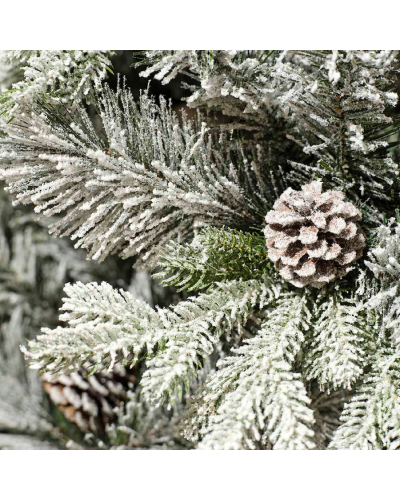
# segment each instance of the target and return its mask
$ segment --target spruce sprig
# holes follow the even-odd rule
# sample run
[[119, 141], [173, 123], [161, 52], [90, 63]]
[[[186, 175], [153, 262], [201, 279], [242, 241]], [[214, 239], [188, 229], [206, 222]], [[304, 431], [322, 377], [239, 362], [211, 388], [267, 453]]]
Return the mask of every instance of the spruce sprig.
[[179, 290], [196, 291], [207, 288], [217, 282], [241, 279], [245, 281], [251, 279], [257, 279], [266, 274], [274, 273], [274, 269], [267, 255], [264, 236], [259, 233], [246, 233], [242, 231], [224, 228], [208, 227], [200, 232], [191, 244], [182, 245], [174, 241], [168, 245], [160, 260], [161, 271], [154, 275], [155, 278], [162, 279], [163, 286], [170, 286], [179, 287]]

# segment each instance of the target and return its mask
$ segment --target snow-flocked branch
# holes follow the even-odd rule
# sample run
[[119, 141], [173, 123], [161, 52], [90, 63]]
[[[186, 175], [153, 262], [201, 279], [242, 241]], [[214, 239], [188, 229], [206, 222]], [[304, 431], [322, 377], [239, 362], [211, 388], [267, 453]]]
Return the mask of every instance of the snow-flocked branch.
[[206, 385], [202, 398], [207, 409], [205, 413], [208, 418], [204, 422], [204, 412], [197, 412], [203, 426], [199, 431], [204, 437], [200, 446], [204, 449], [233, 449], [254, 448], [254, 443], [272, 444], [275, 449], [309, 449], [315, 447], [312, 426], [314, 422], [313, 412], [309, 406], [310, 402], [300, 374], [293, 370], [298, 352], [304, 339], [304, 333], [309, 329], [310, 315], [307, 306], [307, 298], [292, 294], [282, 296], [268, 313], [266, 321], [262, 325], [258, 334], [240, 347], [233, 349], [234, 354], [221, 361], [221, 367]]
[[6, 126], [7, 137], [0, 140], [0, 157], [8, 162], [2, 169], [2, 176], [9, 184], [9, 189], [20, 203], [34, 203], [37, 211], [49, 216], [62, 214], [50, 228], [50, 233], [59, 236], [69, 236], [76, 241], [76, 246], [88, 249], [90, 258], [102, 260], [110, 253], [117, 253], [125, 258], [135, 254], [150, 267], [155, 266], [157, 253], [169, 241], [178, 237], [184, 239], [193, 233], [194, 228], [207, 224], [241, 226], [258, 220], [261, 200], [247, 195], [254, 188], [255, 176], [241, 167], [243, 160], [241, 151], [231, 144], [228, 138], [221, 136], [218, 149], [211, 145], [212, 138], [204, 124], [197, 124], [184, 119], [182, 124], [164, 100], [158, 105], [144, 93], [138, 107], [128, 90], [121, 89], [115, 94], [107, 89], [101, 101], [103, 123], [107, 136], [107, 146], [99, 137], [84, 110], [80, 109], [71, 112], [52, 103], [38, 104], [39, 109], [15, 120]]

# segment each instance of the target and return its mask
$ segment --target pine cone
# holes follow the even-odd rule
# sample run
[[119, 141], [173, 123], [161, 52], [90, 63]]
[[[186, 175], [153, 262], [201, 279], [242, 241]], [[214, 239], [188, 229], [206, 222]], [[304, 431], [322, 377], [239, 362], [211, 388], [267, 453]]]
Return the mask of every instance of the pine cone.
[[352, 203], [344, 202], [344, 193], [332, 190], [322, 193], [322, 182], [316, 181], [302, 187], [301, 192], [288, 188], [275, 203], [273, 209], [266, 216], [266, 222], [265, 235], [267, 240], [268, 254], [283, 278], [299, 288], [309, 285], [319, 288], [332, 281], [347, 274], [352, 269], [351, 264], [362, 256], [362, 250], [365, 245], [365, 239], [356, 221], [361, 220], [361, 213]]
[[78, 371], [69, 375], [62, 375], [56, 380], [50, 376], [42, 375], [42, 383], [45, 391], [67, 420], [73, 423], [83, 432], [90, 431], [98, 435], [103, 435], [106, 425], [114, 421], [116, 416], [113, 410], [126, 400], [128, 391], [134, 387], [136, 378], [132, 372], [117, 364], [111, 373], [104, 371], [88, 376], [91, 365], [87, 364]]

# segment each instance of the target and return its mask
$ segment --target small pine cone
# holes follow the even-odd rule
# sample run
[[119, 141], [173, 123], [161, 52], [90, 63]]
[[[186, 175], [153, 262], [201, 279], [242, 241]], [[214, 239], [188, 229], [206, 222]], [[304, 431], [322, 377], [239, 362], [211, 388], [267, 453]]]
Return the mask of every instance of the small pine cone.
[[106, 425], [114, 421], [116, 417], [114, 409], [127, 399], [128, 391], [132, 389], [136, 382], [136, 378], [132, 370], [127, 369], [116, 363], [111, 374], [106, 370], [100, 371], [93, 375], [89, 375], [91, 367], [89, 362], [77, 372], [67, 375], [61, 375], [57, 380], [46, 374], [42, 376], [42, 384], [51, 401], [55, 404], [66, 419], [77, 426], [81, 431], [86, 432], [90, 431], [98, 435], [104, 434]]
[[319, 288], [332, 281], [345, 275], [352, 269], [351, 264], [361, 257], [365, 243], [365, 239], [356, 221], [361, 220], [361, 213], [352, 203], [343, 201], [345, 195], [341, 192], [332, 190], [322, 193], [322, 182], [316, 181], [302, 187], [301, 192], [288, 188], [275, 203], [273, 209], [265, 217], [267, 225], [265, 231], [269, 258], [274, 262], [282, 277], [299, 288], [309, 285]]

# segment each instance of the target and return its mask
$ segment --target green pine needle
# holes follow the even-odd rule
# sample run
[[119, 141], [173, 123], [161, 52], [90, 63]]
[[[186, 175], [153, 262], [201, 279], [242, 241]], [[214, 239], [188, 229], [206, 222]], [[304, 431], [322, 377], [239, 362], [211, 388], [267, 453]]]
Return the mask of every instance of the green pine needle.
[[160, 260], [161, 271], [154, 275], [155, 278], [161, 279], [164, 286], [170, 286], [179, 287], [179, 290], [196, 291], [207, 288], [216, 282], [241, 279], [246, 280], [259, 278], [263, 275], [274, 272], [272, 263], [268, 259], [264, 236], [259, 233], [245, 233], [241, 231], [224, 228], [209, 227], [196, 236], [192, 243], [183, 245], [173, 242], [168, 245]]

